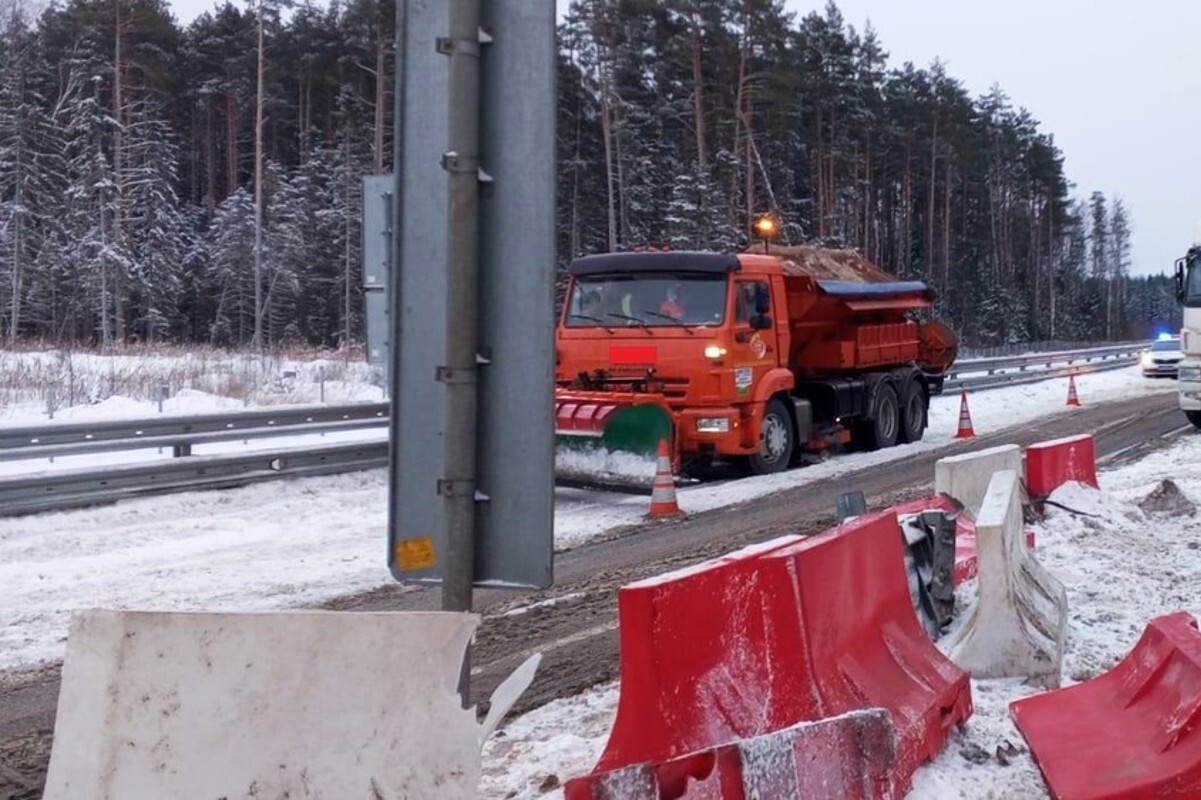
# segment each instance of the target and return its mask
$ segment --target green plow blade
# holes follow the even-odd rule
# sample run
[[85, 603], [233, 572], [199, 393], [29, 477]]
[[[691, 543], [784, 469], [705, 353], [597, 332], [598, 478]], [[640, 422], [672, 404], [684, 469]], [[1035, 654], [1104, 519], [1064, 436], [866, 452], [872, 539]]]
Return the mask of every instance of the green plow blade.
[[593, 485], [648, 489], [654, 475], [659, 442], [665, 438], [671, 445], [673, 433], [672, 417], [663, 407], [653, 404], [622, 407], [610, 415], [600, 436], [576, 435], [561, 433], [556, 435], [556, 480]]
[[629, 406], [619, 409], [609, 416], [601, 436], [557, 434], [556, 445], [564, 449], [581, 450], [604, 450], [612, 454], [624, 453], [645, 457], [656, 457], [660, 440], [666, 439], [669, 445], [672, 441], [673, 429], [671, 417], [661, 406], [650, 404]]

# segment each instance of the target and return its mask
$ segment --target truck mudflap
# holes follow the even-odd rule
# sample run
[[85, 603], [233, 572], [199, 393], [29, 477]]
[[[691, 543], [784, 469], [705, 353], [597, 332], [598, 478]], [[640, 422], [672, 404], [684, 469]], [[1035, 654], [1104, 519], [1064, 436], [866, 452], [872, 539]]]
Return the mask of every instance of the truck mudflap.
[[557, 446], [575, 449], [596, 449], [614, 453], [626, 453], [651, 458], [656, 455], [660, 441], [666, 439], [674, 452], [674, 415], [665, 398], [658, 394], [595, 392], [561, 389], [556, 391], [555, 428]]

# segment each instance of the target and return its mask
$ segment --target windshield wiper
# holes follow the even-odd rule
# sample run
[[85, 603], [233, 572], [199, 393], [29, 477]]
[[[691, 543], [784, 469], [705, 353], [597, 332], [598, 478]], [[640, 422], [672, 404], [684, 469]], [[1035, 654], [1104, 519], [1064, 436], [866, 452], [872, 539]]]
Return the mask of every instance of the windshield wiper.
[[688, 324], [676, 318], [669, 315], [653, 311], [644, 311], [645, 314], [671, 321], [676, 325], [683, 328], [690, 335], [695, 335], [695, 332], [691, 330]]
[[569, 313], [569, 318], [575, 318], [588, 320], [596, 323], [603, 328], [609, 333], [614, 333], [614, 331], [608, 327], [603, 319], [591, 315], [576, 313]]
[[616, 317], [622, 319], [633, 321], [645, 330], [650, 335], [654, 335], [652, 330], [646, 322], [637, 317], [615, 312], [608, 312], [608, 316]]

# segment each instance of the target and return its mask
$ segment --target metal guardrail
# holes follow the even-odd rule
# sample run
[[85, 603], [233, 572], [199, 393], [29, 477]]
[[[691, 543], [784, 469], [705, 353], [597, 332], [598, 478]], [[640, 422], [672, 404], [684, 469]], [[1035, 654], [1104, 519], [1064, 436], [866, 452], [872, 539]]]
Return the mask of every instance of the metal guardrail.
[[981, 372], [994, 373], [1013, 370], [1024, 371], [1032, 367], [1050, 368], [1057, 364], [1068, 365], [1108, 360], [1116, 358], [1135, 358], [1148, 348], [1146, 343], [1132, 343], [1128, 344], [1087, 349], [1038, 353], [1007, 357], [1000, 357], [960, 360], [954, 364], [949, 377], [955, 377], [960, 374], [972, 374]]
[[323, 475], [362, 470], [386, 466], [388, 457], [387, 441], [322, 446], [315, 448], [266, 451], [252, 454], [193, 456], [134, 465], [57, 471], [10, 479], [0, 480], [0, 516], [12, 516], [113, 502], [131, 497], [166, 493], [183, 490], [230, 488], [278, 478]]
[[359, 403], [331, 406], [310, 406], [184, 416], [173, 416], [126, 420], [39, 425], [0, 429], [0, 460], [14, 460], [171, 446], [178, 456], [190, 455], [190, 447], [196, 444], [285, 435], [313, 434], [384, 426], [388, 425], [389, 403]]
[[963, 360], [999, 357], [1018, 357], [1035, 354], [1096, 349], [1111, 346], [1122, 346], [1129, 345], [1142, 346], [1146, 341], [1141, 339], [1101, 343], [1059, 340], [1044, 340], [1040, 341], [975, 347], [960, 347], [959, 352]]
[[[220, 441], [353, 430], [387, 425], [389, 403], [356, 404], [247, 411], [230, 413], [0, 429], [0, 461], [170, 446], [177, 457], [136, 465], [44, 472], [0, 481], [0, 517], [106, 503], [136, 496], [202, 488], [228, 488], [277, 478], [329, 474], [382, 467], [387, 464], [387, 441], [283, 449], [249, 454], [191, 456], [192, 445]], [[944, 391], [982, 390], [1119, 368], [1135, 363], [1147, 344], [1138, 344], [1010, 357], [965, 360], [957, 363], [944, 383]]]
[[1145, 342], [1099, 348], [1031, 354], [1022, 356], [975, 359], [956, 362], [944, 383], [944, 391], [957, 391], [961, 390], [980, 391], [1068, 376], [1072, 374], [1084, 374], [1121, 368], [1137, 363], [1140, 355], [1148, 347]]

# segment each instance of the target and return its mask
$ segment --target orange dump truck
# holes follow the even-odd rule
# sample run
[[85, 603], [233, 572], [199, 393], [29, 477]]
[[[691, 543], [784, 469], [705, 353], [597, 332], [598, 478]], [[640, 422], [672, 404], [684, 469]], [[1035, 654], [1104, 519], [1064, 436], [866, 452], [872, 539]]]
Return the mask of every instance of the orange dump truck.
[[610, 253], [579, 258], [570, 264], [566, 300], [556, 333], [556, 430], [558, 441], [650, 455], [664, 438], [673, 446], [677, 469], [737, 458], [754, 474], [775, 473], [796, 462], [801, 453], [849, 443], [869, 450], [920, 440], [926, 427], [930, 395], [938, 393], [957, 352], [957, 337], [942, 323], [915, 321], [913, 313], [930, 307], [935, 292], [923, 283], [899, 280], [851, 251], [806, 247], [772, 247], [769, 252], [724, 253], [655, 251]]

